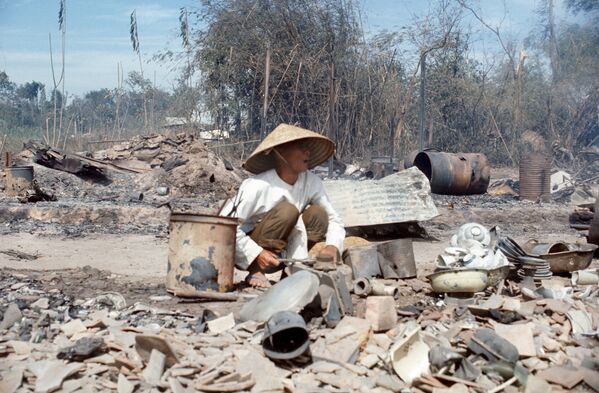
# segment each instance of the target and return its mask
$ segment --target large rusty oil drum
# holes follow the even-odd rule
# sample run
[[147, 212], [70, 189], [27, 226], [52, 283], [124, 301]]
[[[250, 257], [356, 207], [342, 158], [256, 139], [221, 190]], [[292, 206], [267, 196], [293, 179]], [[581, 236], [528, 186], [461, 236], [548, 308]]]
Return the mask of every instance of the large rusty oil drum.
[[549, 157], [541, 154], [533, 154], [520, 160], [519, 170], [520, 192], [520, 199], [524, 199], [536, 201], [542, 196], [550, 194], [550, 171], [551, 161]]
[[166, 287], [169, 292], [184, 294], [190, 296], [197, 292], [211, 290], [225, 292], [233, 289], [234, 276], [236, 230], [238, 222], [236, 218], [194, 214], [172, 214], [170, 220], [168, 266], [166, 281]]
[[427, 176], [431, 185], [431, 191], [436, 194], [453, 195], [485, 194], [490, 181], [490, 167], [487, 159], [485, 155], [480, 153], [451, 153], [428, 151], [424, 151], [417, 154], [414, 160], [414, 165]]

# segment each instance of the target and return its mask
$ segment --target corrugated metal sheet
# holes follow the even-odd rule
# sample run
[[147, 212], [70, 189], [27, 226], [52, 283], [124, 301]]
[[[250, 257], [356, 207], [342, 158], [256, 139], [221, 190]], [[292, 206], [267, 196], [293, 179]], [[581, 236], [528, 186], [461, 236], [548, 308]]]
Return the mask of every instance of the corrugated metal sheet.
[[374, 225], [428, 220], [438, 215], [438, 211], [432, 199], [429, 180], [416, 166], [408, 169], [378, 180], [367, 180], [363, 181], [351, 180], [343, 180], [325, 181], [324, 186], [333, 206], [341, 216], [346, 227]]

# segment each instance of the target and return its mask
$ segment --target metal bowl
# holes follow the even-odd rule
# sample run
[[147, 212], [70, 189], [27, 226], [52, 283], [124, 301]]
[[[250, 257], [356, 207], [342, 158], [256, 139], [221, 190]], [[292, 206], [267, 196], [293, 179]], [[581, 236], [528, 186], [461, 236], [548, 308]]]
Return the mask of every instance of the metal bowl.
[[446, 270], [433, 273], [427, 276], [431, 284], [433, 291], [439, 293], [470, 293], [481, 292], [489, 286], [489, 271], [484, 269], [460, 269], [456, 270]]
[[574, 271], [586, 269], [591, 264], [593, 257], [595, 251], [599, 246], [592, 244], [582, 244], [578, 245], [574, 244], [570, 244], [569, 246], [571, 250], [567, 251], [540, 255], [541, 258], [549, 262], [550, 270], [554, 273], [570, 273]]
[[494, 287], [498, 285], [506, 279], [510, 272], [510, 267], [511, 266], [507, 265], [499, 268], [493, 269], [488, 271], [488, 286], [490, 287]]

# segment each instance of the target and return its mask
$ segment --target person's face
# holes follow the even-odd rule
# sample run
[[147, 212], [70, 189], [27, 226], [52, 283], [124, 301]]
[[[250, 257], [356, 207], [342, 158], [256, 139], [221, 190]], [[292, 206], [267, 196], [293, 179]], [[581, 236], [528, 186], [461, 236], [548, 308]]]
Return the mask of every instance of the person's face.
[[278, 148], [279, 152], [285, 159], [289, 165], [290, 169], [299, 174], [300, 173], [308, 170], [309, 166], [310, 150], [307, 141], [298, 140], [298, 141], [290, 142]]

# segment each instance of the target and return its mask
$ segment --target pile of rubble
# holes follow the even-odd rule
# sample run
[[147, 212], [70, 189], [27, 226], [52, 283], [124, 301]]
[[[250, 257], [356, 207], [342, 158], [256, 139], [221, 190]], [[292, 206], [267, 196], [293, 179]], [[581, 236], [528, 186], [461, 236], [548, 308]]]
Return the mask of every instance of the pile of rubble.
[[[234, 303], [202, 303], [201, 312], [189, 312], [182, 307], [155, 307], [176, 300], [163, 293], [148, 294], [147, 301], [130, 303], [118, 292], [102, 292], [94, 296], [61, 290], [60, 286], [23, 274], [4, 272], [0, 287], [0, 392], [30, 391], [45, 392], [145, 391], [190, 392], [284, 391], [297, 392], [488, 392], [511, 391], [540, 392], [591, 388], [599, 392], [599, 287], [599, 273], [596, 268], [575, 272], [575, 280], [556, 275], [544, 281], [517, 277], [484, 282], [483, 288], [471, 289], [469, 280], [460, 281], [457, 288], [439, 291], [417, 278], [389, 278], [402, 271], [382, 264], [377, 274], [388, 278], [362, 277], [354, 281], [354, 295], [348, 298], [344, 294], [367, 254], [383, 260], [385, 247], [366, 244], [354, 247], [378, 251], [346, 254], [346, 266], [289, 261], [286, 277], [265, 292], [246, 288], [238, 292]], [[452, 241], [458, 248], [469, 245], [473, 261], [460, 253], [460, 259], [440, 257], [453, 270], [471, 269], [464, 262], [479, 264], [492, 257], [502, 265], [501, 250], [478, 250], [474, 240], [489, 247], [492, 243], [476, 224], [463, 227]]]
[[13, 156], [11, 160], [13, 164], [34, 166], [34, 180], [39, 189], [59, 200], [77, 199], [81, 201], [98, 202], [155, 202], [160, 203], [169, 198], [195, 198], [208, 204], [213, 204], [229, 195], [234, 194], [244, 175], [242, 171], [234, 169], [230, 162], [220, 158], [200, 140], [196, 140], [191, 134], [182, 133], [170, 138], [164, 135], [136, 136], [129, 141], [93, 153], [85, 152], [77, 154], [63, 152], [33, 140], [26, 144], [26, 150]]

